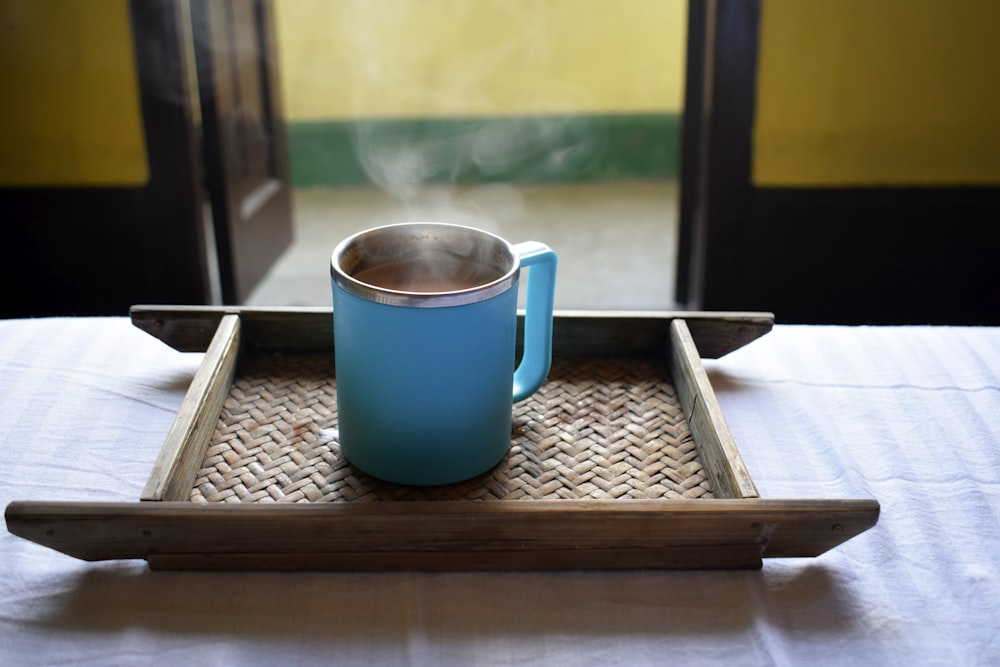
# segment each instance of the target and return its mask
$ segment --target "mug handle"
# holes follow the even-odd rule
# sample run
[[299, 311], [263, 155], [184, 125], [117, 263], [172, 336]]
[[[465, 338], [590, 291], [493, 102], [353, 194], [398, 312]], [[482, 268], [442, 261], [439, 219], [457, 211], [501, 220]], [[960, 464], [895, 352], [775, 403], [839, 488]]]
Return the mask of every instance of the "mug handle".
[[527, 278], [523, 355], [513, 377], [513, 403], [529, 398], [545, 381], [551, 366], [552, 330], [557, 255], [546, 244], [530, 241], [512, 246], [519, 258], [522, 267], [530, 267]]

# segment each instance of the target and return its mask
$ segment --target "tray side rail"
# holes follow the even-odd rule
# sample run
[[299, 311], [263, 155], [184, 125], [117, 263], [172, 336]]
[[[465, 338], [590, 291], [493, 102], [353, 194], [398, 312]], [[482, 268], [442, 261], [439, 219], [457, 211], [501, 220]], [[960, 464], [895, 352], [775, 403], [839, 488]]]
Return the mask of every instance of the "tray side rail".
[[477, 502], [445, 501], [353, 504], [251, 504], [12, 502], [6, 509], [7, 528], [16, 535], [83, 560], [146, 559], [151, 566], [175, 569], [283, 569], [392, 570], [519, 569], [756, 568], [764, 557], [815, 557], [875, 525], [880, 509], [872, 500], [747, 500], [625, 501], [601, 501]]
[[[718, 358], [770, 332], [775, 318], [771, 313], [661, 311], [649, 312], [557, 311], [553, 325], [553, 354], [565, 356], [649, 356], [659, 354], [669, 336], [670, 323], [677, 318], [686, 320], [700, 353], [706, 358]], [[249, 308], [239, 307], [135, 305], [129, 312], [134, 325], [180, 351], [189, 352], [205, 352], [223, 316], [231, 314], [239, 315], [243, 323], [246, 343], [249, 347], [288, 351], [332, 351], [334, 342], [332, 312], [331, 308]]]
[[166, 437], [140, 498], [145, 501], [186, 501], [217, 424], [220, 412], [233, 380], [239, 356], [241, 339], [241, 320], [239, 315], [232, 314], [224, 316], [218, 324], [203, 360], [191, 383], [171, 428]]
[[759, 494], [733, 438], [699, 355], [698, 350], [685, 320], [678, 319], [671, 322], [670, 368], [674, 386], [698, 450], [704, 472], [717, 498], [756, 499]]

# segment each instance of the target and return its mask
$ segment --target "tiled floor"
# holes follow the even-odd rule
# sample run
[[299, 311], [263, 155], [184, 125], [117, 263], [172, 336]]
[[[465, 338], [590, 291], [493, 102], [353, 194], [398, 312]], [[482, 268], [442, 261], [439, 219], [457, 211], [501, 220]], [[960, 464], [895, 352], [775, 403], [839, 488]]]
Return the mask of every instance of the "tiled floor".
[[322, 188], [297, 190], [293, 197], [295, 241], [246, 301], [247, 306], [326, 306], [330, 304], [329, 259], [334, 246], [344, 237], [369, 227], [403, 221], [433, 221], [452, 222], [487, 229], [513, 242], [532, 240], [546, 243], [559, 254], [556, 309], [651, 310], [673, 309], [677, 224], [677, 185], [672, 182], [614, 184], [585, 184], [519, 187], [500, 185], [425, 188], [395, 196], [376, 190]]

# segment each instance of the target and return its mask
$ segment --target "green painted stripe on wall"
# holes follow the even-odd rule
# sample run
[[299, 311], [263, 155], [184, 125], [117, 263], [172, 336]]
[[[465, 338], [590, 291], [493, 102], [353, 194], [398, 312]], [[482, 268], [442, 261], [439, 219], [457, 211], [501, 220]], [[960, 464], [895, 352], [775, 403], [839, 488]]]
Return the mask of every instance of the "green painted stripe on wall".
[[386, 119], [347, 121], [314, 121], [288, 122], [287, 129], [292, 184], [297, 187], [325, 185], [377, 185], [388, 188], [419, 183], [542, 183], [660, 179], [677, 177], [680, 151], [680, 114], [645, 114], [424, 119]]

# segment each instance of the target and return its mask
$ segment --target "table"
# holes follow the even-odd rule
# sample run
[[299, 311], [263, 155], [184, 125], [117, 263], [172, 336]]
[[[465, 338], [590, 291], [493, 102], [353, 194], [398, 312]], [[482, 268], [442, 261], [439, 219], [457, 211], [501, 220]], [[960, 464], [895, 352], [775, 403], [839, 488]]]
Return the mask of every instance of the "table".
[[[876, 527], [816, 559], [767, 560], [762, 570], [729, 572], [259, 573], [153, 572], [141, 561], [85, 563], [0, 532], [0, 664], [211, 664], [518, 665], [711, 663], [742, 664], [986, 665], [1000, 662], [1000, 328], [780, 326], [746, 347], [705, 364], [738, 446], [763, 498], [876, 498], [883, 509]], [[127, 318], [47, 318], [0, 321], [0, 500], [136, 500], [202, 355], [175, 351], [132, 326]]]

